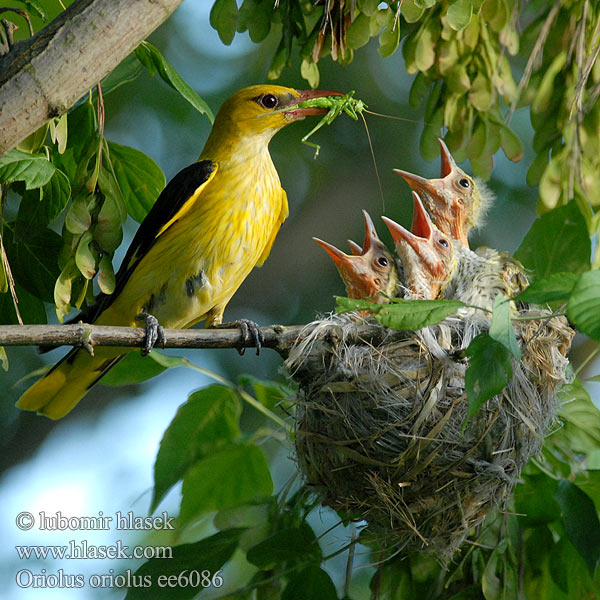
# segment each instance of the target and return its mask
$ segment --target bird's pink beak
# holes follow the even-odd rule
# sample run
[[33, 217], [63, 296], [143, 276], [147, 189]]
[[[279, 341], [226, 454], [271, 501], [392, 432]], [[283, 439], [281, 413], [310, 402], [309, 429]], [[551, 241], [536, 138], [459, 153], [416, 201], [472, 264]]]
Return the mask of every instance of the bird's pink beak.
[[298, 108], [294, 109], [293, 107], [305, 101], [310, 99], [334, 96], [343, 96], [345, 95], [337, 91], [315, 90], [299, 90], [300, 95], [290, 103], [291, 110], [285, 110], [286, 114], [290, 115], [296, 119], [299, 119], [308, 116], [326, 114], [329, 110], [326, 108], [318, 108], [314, 107], [306, 108]]

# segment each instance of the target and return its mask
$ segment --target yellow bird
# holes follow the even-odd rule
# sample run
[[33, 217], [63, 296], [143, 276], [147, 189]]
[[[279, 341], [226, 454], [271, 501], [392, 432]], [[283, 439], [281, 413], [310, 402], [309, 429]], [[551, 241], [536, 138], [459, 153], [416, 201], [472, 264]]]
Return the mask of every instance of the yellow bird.
[[[97, 325], [136, 326], [142, 317], [146, 321], [148, 334], [148, 352], [156, 338], [157, 322], [167, 328], [187, 328], [204, 319], [207, 327], [221, 325], [225, 307], [254, 266], [262, 266], [269, 253], [280, 227], [288, 215], [287, 198], [268, 150], [270, 139], [283, 127], [306, 116], [326, 113], [327, 109], [298, 107], [299, 103], [312, 98], [343, 95], [336, 92], [314, 90], [302, 91], [274, 85], [256, 85], [239, 90], [223, 104], [216, 117], [212, 130], [198, 161], [179, 172], [164, 189], [136, 233], [116, 277], [116, 289], [112, 295], [101, 295], [86, 316]], [[94, 356], [76, 347], [22, 395], [16, 406], [56, 419], [64, 417], [103, 375], [131, 350], [125, 348], [97, 347]], [[257, 324], [244, 320], [235, 323], [247, 334], [249, 327], [257, 347], [261, 341]]]

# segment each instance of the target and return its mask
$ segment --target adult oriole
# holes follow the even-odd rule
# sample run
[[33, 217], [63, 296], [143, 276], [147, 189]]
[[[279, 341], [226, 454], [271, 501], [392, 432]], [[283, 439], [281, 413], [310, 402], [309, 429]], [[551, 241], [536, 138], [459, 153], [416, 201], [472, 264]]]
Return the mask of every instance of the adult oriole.
[[[152, 315], [166, 328], [187, 328], [205, 318], [207, 328], [221, 324], [225, 307], [254, 266], [261, 266], [267, 257], [280, 227], [288, 214], [287, 198], [268, 150], [269, 143], [274, 134], [288, 124], [309, 115], [325, 114], [327, 109], [301, 108], [296, 105], [307, 99], [342, 94], [315, 90], [303, 91], [273, 85], [256, 85], [239, 90], [223, 104], [217, 115], [211, 132], [198, 161], [179, 172], [164, 189], [136, 233], [117, 274], [115, 292], [110, 295], [101, 295], [86, 316], [89, 321], [102, 325], [135, 326], [142, 314]], [[94, 356], [76, 347], [22, 395], [16, 406], [56, 419], [65, 416], [97, 381], [131, 349], [98, 346]]]
[[397, 295], [400, 283], [398, 268], [394, 257], [379, 238], [369, 214], [363, 209], [365, 224], [365, 236], [362, 248], [355, 243], [349, 241], [353, 255], [347, 255], [332, 245], [317, 238], [313, 238], [329, 255], [333, 260], [345, 284], [348, 297], [356, 299], [365, 299], [382, 303], [388, 302], [389, 298]]

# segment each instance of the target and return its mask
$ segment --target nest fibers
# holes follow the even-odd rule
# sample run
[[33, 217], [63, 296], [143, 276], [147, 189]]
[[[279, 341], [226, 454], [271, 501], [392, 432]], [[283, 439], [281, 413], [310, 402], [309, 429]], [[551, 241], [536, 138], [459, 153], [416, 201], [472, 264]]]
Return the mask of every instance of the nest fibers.
[[[483, 517], [505, 501], [529, 458], [538, 452], [557, 411], [556, 390], [565, 379], [568, 349], [574, 333], [563, 318], [517, 323], [517, 334], [522, 350], [522, 362], [513, 361], [513, 378], [503, 392], [489, 401], [462, 431], [467, 409], [464, 379], [467, 363], [461, 352], [482, 327], [464, 318], [447, 318], [443, 323], [414, 332], [394, 331], [353, 314], [331, 315], [308, 325], [286, 361], [286, 367], [298, 386], [295, 443], [298, 463], [308, 484], [322, 496], [322, 502], [348, 517], [368, 522], [362, 537], [375, 542], [387, 555], [403, 550], [430, 550], [446, 561]], [[368, 343], [356, 333], [369, 325], [372, 334]]]

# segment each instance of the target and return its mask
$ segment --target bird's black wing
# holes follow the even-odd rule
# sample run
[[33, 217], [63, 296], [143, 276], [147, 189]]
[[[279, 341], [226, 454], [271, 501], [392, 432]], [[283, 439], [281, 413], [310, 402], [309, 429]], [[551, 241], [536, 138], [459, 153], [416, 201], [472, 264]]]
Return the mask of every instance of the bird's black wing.
[[186, 167], [173, 177], [163, 190], [139, 227], [128, 249], [116, 276], [115, 291], [111, 294], [100, 293], [94, 304], [68, 322], [76, 322], [80, 320], [87, 322], [94, 322], [101, 312], [111, 305], [114, 300], [125, 285], [138, 263], [147, 253], [153, 245], [159, 235], [168, 225], [176, 220], [178, 215], [190, 200], [195, 199], [200, 188], [211, 180], [217, 169], [217, 164], [209, 160], [203, 160]]

